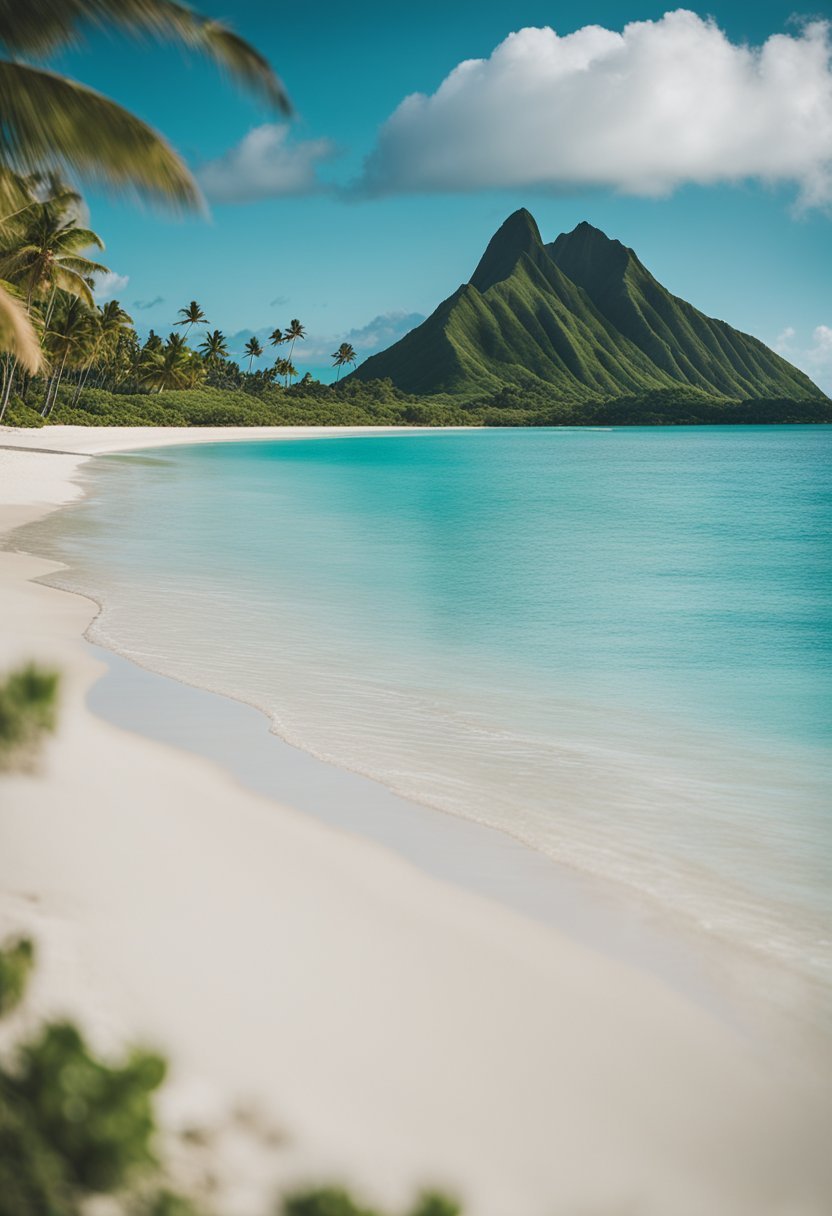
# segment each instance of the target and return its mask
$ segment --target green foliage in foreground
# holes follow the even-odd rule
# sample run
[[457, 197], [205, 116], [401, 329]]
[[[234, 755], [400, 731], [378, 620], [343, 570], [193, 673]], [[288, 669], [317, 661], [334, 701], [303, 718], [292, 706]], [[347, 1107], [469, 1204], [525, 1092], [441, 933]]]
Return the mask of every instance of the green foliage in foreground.
[[4, 950], [0, 951], [0, 1017], [10, 1013], [19, 1005], [25, 993], [34, 962], [34, 949], [32, 941], [28, 939], [20, 939], [13, 942]]
[[[299, 1192], [284, 1199], [281, 1208], [282, 1216], [381, 1216], [378, 1212], [357, 1203], [349, 1193], [340, 1188], [326, 1187]], [[461, 1209], [456, 1201], [437, 1192], [427, 1191], [418, 1197], [407, 1216], [460, 1216]]]
[[[200, 1208], [186, 1195], [169, 1188], [158, 1160], [155, 1095], [165, 1076], [166, 1064], [159, 1055], [134, 1048], [120, 1064], [99, 1059], [74, 1024], [60, 1020], [23, 1035], [0, 1062], [0, 1216], [83, 1216], [89, 1201], [104, 1194], [117, 1199], [117, 1211], [136, 1216], [200, 1216]], [[356, 1202], [347, 1191], [333, 1187], [302, 1190], [282, 1200], [278, 1210], [286, 1216], [381, 1216], [378, 1212]], [[11, 1012], [21, 1003], [35, 957], [33, 942], [23, 938], [0, 949], [0, 1016]], [[461, 1216], [457, 1202], [436, 1192], [426, 1192], [419, 1196], [406, 1216]]]
[[[91, 1051], [79, 1030], [69, 1022], [53, 1022], [19, 1042], [0, 1067], [0, 1216], [75, 1216], [84, 1197], [114, 1191], [155, 1164], [152, 1146], [155, 1124], [152, 1096], [165, 1075], [165, 1064], [158, 1055], [135, 1050], [120, 1064], [105, 1063]], [[21, 1000], [34, 957], [33, 943], [23, 939], [0, 951], [0, 1008], [6, 1013]]]
[[[718, 397], [694, 388], [655, 389], [611, 398], [567, 400], [546, 385], [506, 385], [466, 402], [447, 396], [418, 397], [400, 391], [388, 380], [363, 382], [351, 379], [331, 386], [308, 380], [287, 389], [258, 381], [257, 391], [204, 386], [159, 394], [110, 392], [102, 389], [84, 389], [74, 405], [70, 389], [62, 389], [47, 424], [57, 423], [90, 426], [494, 426], [498, 427], [763, 424], [776, 423], [832, 423], [832, 402], [827, 398], [767, 398], [745, 399]], [[14, 402], [6, 416], [11, 425], [44, 425], [39, 410]]]
[[56, 672], [47, 670], [30, 663], [11, 673], [0, 684], [0, 768], [28, 768], [45, 734], [55, 730], [59, 677]]

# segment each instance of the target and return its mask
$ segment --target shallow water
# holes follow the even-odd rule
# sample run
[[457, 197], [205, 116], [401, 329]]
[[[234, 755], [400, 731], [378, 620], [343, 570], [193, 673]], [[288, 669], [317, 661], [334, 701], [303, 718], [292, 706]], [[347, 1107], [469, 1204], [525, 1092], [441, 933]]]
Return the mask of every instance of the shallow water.
[[157, 670], [240, 697], [268, 710], [282, 736], [328, 759], [376, 777], [407, 796], [500, 827], [567, 864], [626, 884], [719, 936], [781, 960], [804, 975], [831, 978], [832, 840], [830, 741], [832, 598], [829, 539], [832, 516], [832, 430], [816, 427], [480, 431], [205, 446], [99, 459], [87, 466], [88, 498], [18, 534], [15, 542], [68, 564], [54, 581], [104, 602], [92, 637]]

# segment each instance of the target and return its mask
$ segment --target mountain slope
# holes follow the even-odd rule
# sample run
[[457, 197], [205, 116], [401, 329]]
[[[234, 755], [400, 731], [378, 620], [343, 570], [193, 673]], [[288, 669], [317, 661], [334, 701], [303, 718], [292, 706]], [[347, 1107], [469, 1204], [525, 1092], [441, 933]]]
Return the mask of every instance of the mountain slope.
[[633, 251], [585, 222], [546, 247], [549, 254], [563, 272], [584, 289], [600, 312], [675, 380], [717, 395], [748, 397], [793, 396], [798, 398], [823, 395], [808, 377], [751, 335], [744, 334], [722, 321], [707, 317], [687, 302], [669, 293], [646, 269]]
[[803, 398], [823, 396], [808, 378], [758, 341], [704, 315], [666, 291], [642, 265], [633, 252], [586, 224], [544, 246], [533, 217], [523, 208], [508, 218], [491, 240], [470, 281], [443, 302], [427, 320], [388, 349], [368, 359], [351, 375], [362, 380], [389, 377], [400, 389], [417, 394], [446, 393], [472, 395], [496, 390], [507, 384], [552, 391], [567, 402], [687, 385], [724, 396], [761, 397], [774, 395]]

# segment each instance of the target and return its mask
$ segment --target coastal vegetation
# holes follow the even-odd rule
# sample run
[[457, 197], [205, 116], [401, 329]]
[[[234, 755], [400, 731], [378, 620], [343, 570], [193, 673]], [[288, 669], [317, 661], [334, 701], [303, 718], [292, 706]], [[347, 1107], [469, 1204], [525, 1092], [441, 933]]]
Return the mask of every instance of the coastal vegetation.
[[[532, 217], [509, 220], [493, 240], [470, 284], [426, 322], [381, 355], [373, 356], [346, 377], [341, 371], [355, 366], [360, 355], [348, 341], [331, 354], [337, 380], [327, 385], [295, 367], [307, 330], [297, 317], [271, 331], [266, 346], [253, 334], [235, 359], [228, 340], [195, 299], [182, 306], [167, 337], [151, 330], [143, 340], [118, 300], [96, 304], [93, 284], [107, 268], [89, 253], [103, 249], [101, 237], [81, 220], [81, 197], [58, 178], [15, 177], [19, 208], [0, 227], [0, 276], [37, 330], [38, 367], [29, 366], [9, 350], [0, 360], [0, 422], [13, 425], [335, 425], [480, 426], [685, 425], [832, 421], [832, 403], [801, 373], [758, 342], [730, 330], [733, 351], [743, 349], [742, 374], [731, 379], [712, 350], [697, 362], [696, 336], [709, 321], [653, 284], [653, 313], [664, 300], [682, 328], [673, 343], [646, 331], [646, 272], [623, 247], [584, 225], [550, 247], [536, 249]], [[549, 315], [549, 339], [570, 332], [577, 345], [582, 315], [586, 321], [580, 381], [540, 375], [541, 341], [533, 331], [553, 301], [552, 288], [567, 282], [553, 259], [556, 254], [576, 278], [581, 276], [580, 249], [590, 246], [592, 268], [609, 255], [616, 267], [624, 257], [627, 292], [612, 291], [607, 277], [585, 273], [586, 290], [570, 283], [571, 320]], [[502, 301], [487, 336], [491, 371], [467, 378], [465, 392], [445, 373], [460, 314], [497, 308]], [[548, 266], [546, 282], [538, 276], [534, 326], [515, 293], [531, 284], [529, 247]], [[590, 291], [616, 319], [620, 359], [615, 363], [611, 325], [605, 330], [591, 313]], [[674, 383], [670, 358], [686, 375]], [[468, 333], [466, 355], [470, 362], [476, 344]], [[725, 356], [730, 344], [723, 333], [718, 350]], [[512, 342], [511, 365], [502, 357]], [[269, 346], [276, 357], [263, 364]]]
[[[4, 116], [0, 136], [0, 233], [6, 246], [22, 212], [30, 203], [33, 190], [67, 172], [84, 180], [182, 210], [195, 210], [202, 204], [199, 188], [182, 160], [159, 133], [117, 103], [78, 82], [42, 66], [41, 59], [77, 43], [84, 27], [115, 29], [143, 42], [172, 42], [187, 50], [205, 55], [274, 108], [286, 114], [292, 112], [288, 96], [265, 57], [222, 22], [209, 18], [174, 0], [144, 0], [140, 3], [125, 3], [121, 0], [30, 0], [27, 4], [0, 3], [0, 110]], [[44, 352], [37, 338], [45, 317], [31, 296], [22, 302], [18, 286], [0, 271], [0, 349], [31, 373], [44, 366]]]

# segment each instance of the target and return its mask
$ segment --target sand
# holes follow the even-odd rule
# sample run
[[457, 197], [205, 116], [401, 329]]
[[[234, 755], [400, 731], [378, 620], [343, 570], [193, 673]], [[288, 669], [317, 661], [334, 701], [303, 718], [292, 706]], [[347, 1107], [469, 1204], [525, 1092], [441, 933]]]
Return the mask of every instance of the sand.
[[[223, 1193], [223, 1212], [264, 1212], [262, 1187], [272, 1180], [344, 1179], [377, 1200], [401, 1207], [417, 1186], [433, 1182], [460, 1193], [473, 1216], [540, 1216], [555, 1213], [757, 1216], [826, 1213], [832, 1204], [832, 1174], [825, 1145], [830, 1113], [822, 1075], [813, 1083], [770, 1047], [650, 973], [487, 898], [430, 876], [390, 849], [247, 790], [211, 761], [122, 730], [89, 712], [85, 696], [102, 668], [82, 636], [96, 609], [90, 602], [31, 581], [55, 567], [34, 555], [0, 551], [0, 671], [29, 656], [60, 666], [65, 678], [60, 730], [47, 747], [40, 775], [5, 777], [0, 785], [0, 924], [36, 932], [44, 961], [29, 1014], [72, 1011], [105, 1047], [136, 1039], [161, 1046], [174, 1064], [165, 1107], [171, 1127], [185, 1120], [223, 1127], [211, 1158], [235, 1183]], [[72, 480], [88, 453], [188, 442], [253, 438], [254, 431], [52, 428], [29, 432], [0, 430], [0, 529], [9, 530], [79, 494]], [[254, 1127], [259, 1148], [242, 1148], [224, 1113], [243, 1107], [235, 1126]]]

